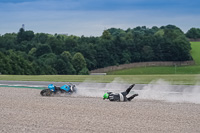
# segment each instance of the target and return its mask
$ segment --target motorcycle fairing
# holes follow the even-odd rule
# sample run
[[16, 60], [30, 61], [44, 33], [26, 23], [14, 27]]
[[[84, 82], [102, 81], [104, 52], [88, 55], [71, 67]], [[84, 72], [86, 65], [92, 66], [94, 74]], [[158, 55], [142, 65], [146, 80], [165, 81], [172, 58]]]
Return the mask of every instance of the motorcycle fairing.
[[49, 84], [48, 87], [49, 90], [51, 91], [55, 91], [55, 88], [53, 84]]
[[68, 85], [64, 85], [60, 87], [61, 89], [66, 91], [69, 92], [70, 90], [70, 86]]

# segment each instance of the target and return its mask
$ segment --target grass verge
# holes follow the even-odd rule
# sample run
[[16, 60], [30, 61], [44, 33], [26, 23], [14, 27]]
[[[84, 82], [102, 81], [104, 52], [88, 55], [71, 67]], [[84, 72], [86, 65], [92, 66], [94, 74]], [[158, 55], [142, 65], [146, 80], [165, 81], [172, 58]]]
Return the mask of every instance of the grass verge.
[[173, 75], [168, 74], [166, 75], [39, 75], [35, 76], [29, 75], [0, 75], [0, 80], [4, 80], [23, 81], [45, 81], [64, 82], [82, 82], [86, 81], [91, 82], [106, 83], [115, 82], [124, 83], [128, 83], [133, 84], [131, 83], [142, 84], [147, 84], [151, 82], [151, 81], [155, 81], [161, 79], [162, 79], [171, 83], [172, 84], [192, 85], [194, 85], [200, 83], [200, 75], [190, 74], [171, 74]]

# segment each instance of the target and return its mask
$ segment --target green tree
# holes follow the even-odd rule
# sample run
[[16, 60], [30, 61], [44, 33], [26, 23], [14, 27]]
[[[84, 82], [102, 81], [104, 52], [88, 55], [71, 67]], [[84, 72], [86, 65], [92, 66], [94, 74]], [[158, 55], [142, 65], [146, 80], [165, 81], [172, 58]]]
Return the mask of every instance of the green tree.
[[47, 43], [51, 48], [52, 52], [58, 55], [62, 53], [63, 52], [65, 48], [64, 45], [64, 41], [63, 41], [59, 39], [54, 36], [49, 38], [48, 39]]
[[187, 37], [191, 39], [196, 39], [200, 38], [200, 29], [198, 28], [192, 28], [188, 30], [186, 34]]
[[72, 58], [71, 54], [67, 51], [64, 51], [61, 55], [61, 57], [65, 63], [64, 74], [76, 74], [76, 72], [72, 64]]
[[127, 50], [126, 50], [122, 52], [122, 59], [121, 60], [122, 64], [127, 64], [131, 62], [131, 53]]
[[87, 43], [83, 42], [85, 43], [81, 43], [76, 47], [76, 51], [81, 53], [84, 57], [86, 61], [87, 66], [89, 70], [96, 68], [96, 64], [97, 64], [95, 57], [96, 53], [95, 44], [89, 43]]
[[66, 74], [65, 70], [67, 66], [66, 67], [66, 63], [61, 59], [59, 59], [55, 61], [55, 65], [54, 67], [56, 70], [58, 75], [59, 74]]
[[31, 41], [34, 37], [34, 32], [32, 31], [25, 31], [24, 35], [25, 33], [24, 37], [25, 35], [25, 40], [27, 41]]
[[16, 49], [16, 42], [17, 34], [13, 33], [8, 33], [4, 34], [1, 38], [0, 36], [0, 48], [6, 49], [7, 50], [12, 49]]
[[45, 44], [47, 42], [48, 38], [48, 34], [42, 33], [37, 33], [34, 38], [34, 40], [38, 43]]
[[10, 59], [8, 58], [9, 57], [4, 54], [0, 52], [0, 73], [3, 74], [12, 74], [13, 73], [12, 68], [10, 64]]
[[74, 36], [68, 36], [65, 41], [64, 44], [64, 49], [71, 52], [74, 51], [75, 47], [76, 48], [78, 44], [77, 42], [78, 38]]
[[45, 54], [49, 53], [53, 52], [52, 51], [49, 45], [45, 44], [39, 44], [37, 50], [35, 52], [36, 56], [38, 57]]
[[20, 52], [14, 52], [13, 50], [9, 50], [8, 52], [7, 50], [7, 57], [9, 60], [9, 64], [11, 68], [11, 72], [8, 74], [13, 74], [22, 75], [26, 74], [27, 75], [34, 74], [34, 69], [29, 61], [24, 57], [24, 53]]
[[23, 41], [25, 37], [24, 38], [24, 34], [25, 30], [22, 28], [21, 27], [17, 35], [17, 41], [19, 42]]
[[89, 71], [86, 67], [82, 69], [79, 73], [79, 75], [88, 75], [89, 73]]
[[72, 63], [76, 71], [76, 74], [79, 74], [80, 71], [87, 68], [86, 66], [86, 62], [84, 56], [80, 53], [79, 52], [75, 54], [72, 59]]
[[22, 28], [21, 27], [17, 35], [17, 40], [20, 44], [21, 41], [31, 41], [34, 37], [34, 32], [32, 31], [26, 31]]
[[149, 46], [144, 46], [142, 50], [142, 56], [144, 61], [153, 61], [154, 57], [154, 53], [152, 48]]
[[110, 40], [112, 37], [109, 31], [108, 30], [104, 30], [103, 35], [102, 33], [102, 38], [108, 40]]
[[69, 62], [72, 63], [72, 57], [69, 51], [64, 51], [61, 55], [61, 56], [65, 62]]
[[35, 47], [31, 49], [28, 53], [28, 55], [30, 55], [34, 56], [37, 50]]

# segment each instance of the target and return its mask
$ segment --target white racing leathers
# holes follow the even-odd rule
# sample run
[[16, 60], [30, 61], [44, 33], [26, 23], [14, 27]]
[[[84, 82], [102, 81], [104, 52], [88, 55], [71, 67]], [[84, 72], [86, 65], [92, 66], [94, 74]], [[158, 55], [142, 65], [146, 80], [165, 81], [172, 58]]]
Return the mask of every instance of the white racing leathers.
[[118, 101], [122, 102], [126, 101], [130, 101], [135, 97], [139, 95], [137, 94], [135, 94], [131, 96], [128, 98], [125, 96], [128, 95], [130, 91], [135, 85], [136, 84], [132, 84], [128, 89], [127, 87], [127, 90], [123, 92], [119, 93], [107, 92], [109, 95], [108, 99], [111, 101]]
[[126, 95], [123, 95], [123, 93], [116, 93], [108, 92], [109, 96], [108, 99], [111, 101], [119, 101], [120, 102], [127, 101]]

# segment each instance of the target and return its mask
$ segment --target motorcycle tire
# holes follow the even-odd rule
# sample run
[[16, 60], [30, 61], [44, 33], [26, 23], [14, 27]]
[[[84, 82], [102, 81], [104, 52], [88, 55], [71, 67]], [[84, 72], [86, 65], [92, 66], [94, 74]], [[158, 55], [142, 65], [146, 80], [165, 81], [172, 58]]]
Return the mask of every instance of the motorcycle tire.
[[39, 93], [43, 96], [52, 96], [53, 92], [48, 89], [44, 89], [46, 90], [43, 90]]

